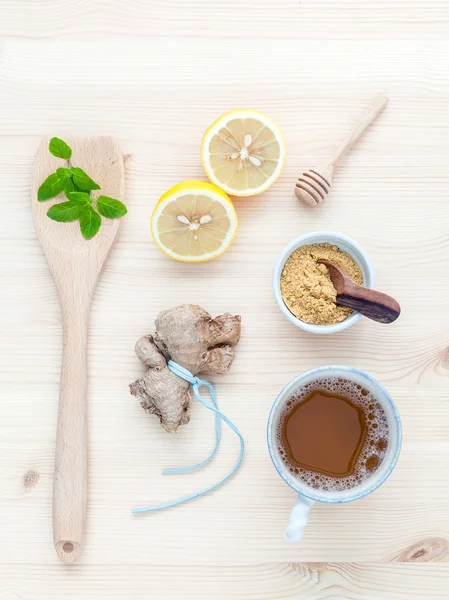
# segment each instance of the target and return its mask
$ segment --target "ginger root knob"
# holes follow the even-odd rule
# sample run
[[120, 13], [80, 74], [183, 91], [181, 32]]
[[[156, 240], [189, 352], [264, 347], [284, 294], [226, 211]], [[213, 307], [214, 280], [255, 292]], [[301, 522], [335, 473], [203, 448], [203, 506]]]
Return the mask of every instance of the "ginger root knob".
[[205, 373], [223, 374], [229, 371], [235, 356], [233, 346], [237, 344], [240, 338], [241, 318], [227, 313], [213, 319], [210, 314], [198, 305], [182, 305], [159, 313], [155, 322], [156, 330], [155, 334], [142, 336], [136, 344], [135, 351], [142, 363], [149, 367], [147, 373], [130, 385], [131, 394], [138, 398], [147, 413], [157, 415], [164, 429], [170, 433], [175, 433], [180, 425], [188, 423], [190, 416], [190, 398], [189, 383], [171, 372], [167, 365], [168, 360], [173, 360], [187, 369], [194, 375]]

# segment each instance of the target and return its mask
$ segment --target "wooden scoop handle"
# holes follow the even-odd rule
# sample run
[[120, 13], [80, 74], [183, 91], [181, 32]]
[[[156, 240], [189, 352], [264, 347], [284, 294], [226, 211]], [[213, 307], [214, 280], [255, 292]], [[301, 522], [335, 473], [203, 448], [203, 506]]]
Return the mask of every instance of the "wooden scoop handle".
[[320, 259], [316, 262], [326, 265], [333, 284], [337, 292], [336, 303], [337, 305], [349, 307], [374, 321], [387, 324], [395, 321], [399, 316], [401, 311], [399, 303], [395, 299], [388, 295], [362, 286], [353, 281], [339, 266], [332, 262], [324, 259]]
[[336, 302], [337, 305], [349, 307], [374, 321], [386, 324], [394, 322], [400, 316], [400, 307], [396, 300], [389, 295], [354, 284], [354, 287], [346, 288], [345, 293], [337, 295]]
[[64, 334], [56, 449], [53, 500], [53, 532], [56, 551], [60, 559], [65, 562], [74, 562], [82, 553], [85, 524], [87, 497], [87, 430], [86, 397], [87, 385], [86, 356], [88, 309], [81, 301], [81, 306], [74, 303], [62, 307], [64, 324]]
[[369, 126], [376, 118], [386, 105], [388, 101], [387, 95], [380, 94], [374, 97], [368, 110], [350, 134], [340, 146], [328, 164], [335, 165], [338, 161], [355, 143]]

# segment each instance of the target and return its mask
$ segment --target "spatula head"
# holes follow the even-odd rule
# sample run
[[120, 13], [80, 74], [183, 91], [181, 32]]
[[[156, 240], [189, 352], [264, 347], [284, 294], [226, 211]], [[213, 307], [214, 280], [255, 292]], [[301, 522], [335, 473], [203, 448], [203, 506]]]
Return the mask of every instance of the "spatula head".
[[[32, 208], [37, 236], [61, 293], [61, 284], [77, 278], [82, 278], [86, 291], [91, 292], [108, 254], [116, 239], [121, 219], [109, 219], [102, 217], [102, 224], [100, 230], [94, 238], [88, 241], [81, 234], [79, 222], [63, 223], [53, 221], [47, 216], [47, 212], [52, 205], [68, 200], [63, 193], [50, 200], [42, 202], [37, 201], [37, 192], [39, 187], [49, 175], [55, 172], [58, 167], [68, 167], [67, 162], [50, 154], [48, 147], [50, 138], [42, 140], [36, 155], [32, 183]], [[124, 201], [124, 171], [123, 158], [117, 142], [109, 137], [92, 137], [90, 138], [64, 138], [72, 149], [71, 162], [73, 166], [81, 167], [102, 189], [91, 193], [94, 199], [102, 194]]]

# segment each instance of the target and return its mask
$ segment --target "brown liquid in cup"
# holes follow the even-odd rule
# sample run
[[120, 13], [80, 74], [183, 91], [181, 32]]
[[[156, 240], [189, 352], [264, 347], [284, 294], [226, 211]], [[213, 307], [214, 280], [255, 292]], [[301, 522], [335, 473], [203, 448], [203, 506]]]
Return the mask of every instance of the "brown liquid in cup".
[[380, 467], [388, 446], [388, 428], [387, 419], [383, 408], [377, 399], [367, 390], [351, 381], [340, 378], [332, 378], [315, 381], [301, 389], [298, 394], [288, 401], [280, 418], [277, 430], [278, 448], [282, 458], [292, 474], [311, 487], [327, 490], [337, 491], [351, 488], [367, 479]]

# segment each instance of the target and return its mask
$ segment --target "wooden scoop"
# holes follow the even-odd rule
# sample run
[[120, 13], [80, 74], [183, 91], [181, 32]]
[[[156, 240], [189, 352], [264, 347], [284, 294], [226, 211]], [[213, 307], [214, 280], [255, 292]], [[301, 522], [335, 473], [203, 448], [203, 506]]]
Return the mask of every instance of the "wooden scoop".
[[338, 265], [329, 261], [320, 258], [317, 262], [326, 265], [333, 284], [337, 292], [336, 304], [340, 306], [346, 306], [354, 310], [375, 321], [386, 324], [394, 322], [399, 316], [401, 311], [400, 306], [394, 298], [385, 294], [362, 286], [353, 281]]
[[386, 95], [378, 95], [373, 99], [369, 109], [351, 133], [340, 146], [334, 155], [327, 164], [314, 167], [305, 172], [298, 178], [295, 189], [295, 193], [297, 198], [312, 206], [316, 206], [323, 201], [330, 191], [334, 167], [340, 159], [355, 143], [383, 109], [387, 103], [388, 99]]
[[[32, 185], [32, 207], [37, 235], [54, 278], [60, 298], [63, 326], [63, 344], [53, 498], [53, 530], [55, 547], [59, 558], [65, 562], [73, 562], [81, 555], [85, 525], [87, 489], [86, 352], [88, 325], [91, 300], [99, 274], [118, 233], [120, 219], [102, 219], [101, 231], [88, 242], [82, 237], [78, 221], [70, 223], [61, 223], [50, 220], [46, 215], [50, 205], [67, 200], [62, 194], [46, 202], [37, 202], [37, 189], [44, 180], [59, 167], [67, 165], [60, 159], [53, 157], [48, 150], [48, 140], [44, 140], [39, 147], [35, 161]], [[98, 137], [94, 138], [66, 140], [73, 150], [72, 160], [74, 165], [83, 168], [101, 187], [101, 194], [120, 199], [124, 198], [124, 163], [118, 144], [112, 138]]]

